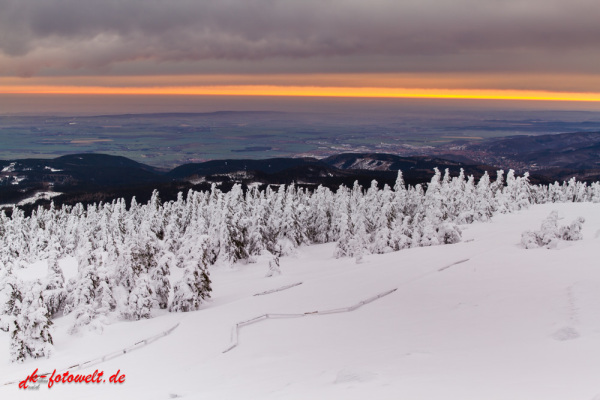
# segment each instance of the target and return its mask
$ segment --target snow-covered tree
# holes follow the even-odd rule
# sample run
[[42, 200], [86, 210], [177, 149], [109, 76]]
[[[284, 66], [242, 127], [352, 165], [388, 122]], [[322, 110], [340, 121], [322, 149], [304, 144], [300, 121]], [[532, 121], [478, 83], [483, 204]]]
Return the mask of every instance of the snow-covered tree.
[[17, 287], [13, 288], [13, 305], [12, 314], [9, 322], [10, 344], [10, 359], [14, 362], [22, 362], [29, 358], [34, 358], [49, 357], [53, 349], [53, 340], [50, 332], [52, 324], [50, 317], [42, 296], [42, 287], [41, 282], [37, 281], [32, 284], [28, 285], [22, 290]]
[[[68, 287], [68, 295], [64, 311], [65, 315], [73, 312], [74, 318], [74, 322], [69, 331], [72, 334], [77, 333], [82, 327], [90, 325], [96, 318], [98, 311], [95, 306], [96, 294], [96, 290], [99, 285], [99, 278], [95, 269], [93, 266], [86, 266], [80, 270], [77, 279], [69, 282]], [[95, 324], [90, 327], [96, 328]]]
[[176, 256], [170, 252], [166, 252], [159, 260], [156, 268], [150, 271], [150, 277], [154, 285], [154, 290], [159, 308], [164, 309], [168, 307], [169, 296], [171, 287], [169, 279], [170, 271], [176, 268], [177, 264]]
[[208, 271], [198, 268], [186, 268], [182, 279], [175, 284], [174, 289], [174, 297], [169, 309], [171, 312], [186, 312], [198, 310], [201, 305], [206, 299], [210, 298], [211, 286], [211, 282], [209, 276]]
[[47, 308], [51, 316], [53, 316], [58, 313], [67, 297], [67, 293], [65, 289], [65, 281], [63, 273], [54, 254], [52, 254], [48, 261], [48, 273], [44, 282], [44, 289], [43, 296]]
[[158, 304], [152, 282], [146, 273], [136, 278], [135, 284], [127, 299], [127, 303], [122, 311], [122, 315], [127, 319], [134, 320], [146, 319], [151, 318], [152, 309], [158, 307]]

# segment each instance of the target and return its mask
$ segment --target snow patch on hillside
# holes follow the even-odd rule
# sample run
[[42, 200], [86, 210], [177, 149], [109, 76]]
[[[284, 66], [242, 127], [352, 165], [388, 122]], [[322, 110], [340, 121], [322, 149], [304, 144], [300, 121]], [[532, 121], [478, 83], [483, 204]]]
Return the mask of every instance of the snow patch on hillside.
[[15, 171], [15, 167], [16, 163], [14, 162], [12, 163], [11, 163], [7, 166], [2, 169], [1, 172], [13, 172]]
[[61, 195], [63, 193], [51, 191], [46, 191], [44, 192], [38, 192], [36, 193], [32, 196], [26, 199], [22, 200], [16, 205], [21, 206], [28, 204], [32, 204], [38, 201], [39, 200], [50, 200], [54, 197]]

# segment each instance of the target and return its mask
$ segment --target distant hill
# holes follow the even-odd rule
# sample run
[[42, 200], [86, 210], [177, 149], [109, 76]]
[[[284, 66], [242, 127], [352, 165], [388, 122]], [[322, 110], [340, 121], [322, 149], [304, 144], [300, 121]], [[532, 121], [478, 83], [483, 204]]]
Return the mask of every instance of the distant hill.
[[[375, 179], [381, 184], [393, 185], [399, 168], [403, 170], [405, 181], [411, 184], [426, 182], [430, 179], [436, 166], [442, 169], [449, 168], [454, 175], [460, 168], [479, 177], [485, 170], [494, 171], [491, 167], [474, 166], [459, 162], [426, 157], [399, 157], [387, 154], [352, 154], [334, 156], [323, 160], [312, 158], [276, 158], [261, 160], [216, 160], [182, 165], [170, 171], [165, 171], [122, 157], [103, 154], [76, 154], [50, 159], [27, 159], [0, 161], [0, 205], [9, 205], [33, 199], [36, 193], [61, 193], [52, 199], [56, 205], [108, 201], [122, 197], [129, 199], [135, 195], [140, 202], [146, 200], [154, 189], [159, 189], [164, 200], [174, 199], [179, 191], [208, 189], [214, 182], [225, 188], [239, 182], [245, 186], [252, 184], [288, 184], [293, 183], [310, 187], [321, 185], [334, 188], [344, 185], [350, 186], [356, 181], [366, 187]], [[34, 208], [36, 203], [49, 203], [50, 199], [42, 199], [22, 207]]]
[[[498, 168], [531, 171], [530, 180], [534, 183], [548, 183], [566, 180], [573, 176], [583, 180], [593, 181], [600, 180], [600, 132], [578, 132], [578, 133], [531, 136], [517, 136], [464, 144], [461, 151], [442, 156], [425, 156], [403, 157], [391, 154], [371, 153], [342, 153], [322, 159], [311, 158], [231, 159], [185, 164], [168, 171], [163, 170], [122, 157], [103, 154], [74, 154], [51, 159], [25, 159], [0, 161], [0, 206], [27, 201], [35, 204], [23, 206], [31, 208], [38, 204], [49, 203], [49, 195], [56, 196], [52, 199], [57, 205], [106, 201], [122, 197], [129, 199], [135, 195], [140, 201], [147, 200], [154, 189], [160, 190], [163, 200], [174, 199], [179, 191], [208, 189], [215, 182], [224, 190], [237, 182], [245, 186], [252, 184], [295, 184], [308, 187], [319, 185], [335, 188], [342, 184], [351, 186], [355, 180], [365, 187], [374, 179], [381, 184], [393, 185], [399, 169], [403, 171], [405, 181], [410, 185], [429, 182], [435, 167], [443, 171], [447, 168], [454, 177], [461, 169], [477, 178], [486, 172], [494, 179]], [[36, 194], [47, 199], [37, 200]]]
[[471, 150], [485, 151], [495, 155], [542, 168], [552, 168], [595, 169], [600, 168], [600, 132], [578, 132], [570, 133], [529, 136], [518, 136], [496, 139], [490, 139], [482, 143], [470, 144], [467, 148]]
[[581, 180], [594, 181], [600, 180], [600, 132], [577, 132], [568, 133], [528, 136], [524, 135], [490, 139], [483, 142], [469, 144], [464, 146], [466, 152], [480, 155], [480, 161], [493, 165], [497, 165], [522, 171], [529, 171], [538, 175], [544, 176], [550, 180], [564, 181], [574, 176]]

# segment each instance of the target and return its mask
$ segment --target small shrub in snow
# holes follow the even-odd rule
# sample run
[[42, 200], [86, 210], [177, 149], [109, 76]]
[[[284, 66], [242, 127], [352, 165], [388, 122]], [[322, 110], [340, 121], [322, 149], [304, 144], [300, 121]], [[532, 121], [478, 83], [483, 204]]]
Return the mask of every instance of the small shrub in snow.
[[538, 237], [535, 232], [531, 231], [527, 231], [523, 232], [521, 236], [521, 245], [526, 249], [528, 249], [539, 248], [540, 246], [538, 242]]
[[270, 277], [274, 276], [279, 275], [281, 274], [279, 257], [275, 255], [271, 255], [269, 252], [270, 256], [268, 262], [268, 266], [269, 268], [266, 277]]
[[441, 243], [448, 244], [452, 244], [459, 243], [462, 238], [462, 233], [460, 229], [454, 223], [444, 222], [438, 228], [438, 236]]
[[585, 221], [584, 217], [578, 217], [567, 226], [562, 226], [560, 229], [560, 236], [562, 240], [571, 241], [582, 240], [583, 236], [582, 235], [582, 226]]
[[521, 244], [524, 248], [529, 249], [542, 247], [549, 248], [556, 248], [560, 240], [569, 240], [567, 241], [581, 240], [582, 238], [581, 229], [582, 231], [582, 225], [585, 221], [583, 217], [578, 217], [569, 226], [558, 226], [558, 211], [552, 211], [548, 217], [542, 222], [540, 230], [536, 231], [526, 231], [522, 233], [521, 240]]

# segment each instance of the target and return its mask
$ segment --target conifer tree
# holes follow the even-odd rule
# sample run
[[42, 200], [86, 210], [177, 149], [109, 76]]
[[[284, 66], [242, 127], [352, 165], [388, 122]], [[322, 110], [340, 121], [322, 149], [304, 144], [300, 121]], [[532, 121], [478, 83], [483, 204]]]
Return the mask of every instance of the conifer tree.
[[198, 310], [201, 305], [206, 299], [210, 298], [211, 289], [209, 275], [207, 270], [200, 268], [186, 268], [182, 279], [175, 284], [174, 289], [174, 297], [169, 309], [172, 312], [186, 312]]
[[[68, 292], [69, 292], [64, 310], [65, 315], [73, 312], [74, 318], [74, 322], [68, 332], [72, 334], [79, 332], [82, 327], [90, 325], [96, 318], [98, 311], [95, 305], [96, 297], [96, 292], [100, 281], [94, 266], [89, 265], [82, 268], [79, 273], [76, 281], [71, 282], [68, 286]], [[96, 326], [92, 324], [92, 329]]]
[[42, 294], [42, 286], [40, 282], [36, 281], [22, 292], [19, 288], [14, 288], [13, 291], [15, 298], [13, 312], [9, 327], [10, 337], [10, 351], [11, 361], [22, 362], [27, 358], [32, 358], [49, 357], [53, 349], [53, 342], [50, 330], [52, 325], [48, 311], [45, 306]]
[[45, 286], [43, 296], [47, 308], [51, 316], [54, 316], [62, 307], [67, 296], [65, 288], [65, 279], [62, 270], [58, 264], [57, 255], [57, 251], [51, 251], [47, 260], [48, 266], [48, 273], [44, 282]]
[[146, 273], [136, 278], [135, 284], [127, 299], [127, 302], [122, 313], [125, 318], [132, 320], [146, 319], [151, 318], [152, 309], [158, 306], [155, 295], [153, 285]]
[[159, 308], [164, 309], [168, 307], [169, 296], [171, 287], [170, 282], [168, 278], [170, 274], [170, 270], [176, 268], [177, 264], [176, 256], [170, 252], [166, 252], [159, 260], [156, 268], [153, 269], [150, 273], [150, 277], [154, 285], [154, 290]]

